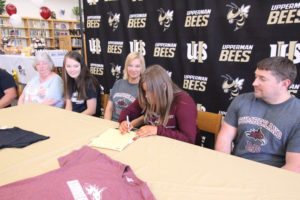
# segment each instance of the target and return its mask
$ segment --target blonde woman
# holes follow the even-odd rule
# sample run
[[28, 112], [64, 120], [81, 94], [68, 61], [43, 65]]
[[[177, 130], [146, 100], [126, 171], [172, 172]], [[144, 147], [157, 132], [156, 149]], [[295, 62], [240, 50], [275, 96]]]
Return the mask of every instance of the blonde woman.
[[141, 73], [145, 72], [145, 64], [144, 57], [140, 53], [136, 52], [131, 52], [127, 57], [125, 62], [124, 75], [123, 79], [116, 81], [113, 87], [110, 92], [110, 96], [105, 111], [104, 115], [104, 119], [112, 120], [114, 121], [118, 121], [121, 111], [130, 105], [138, 96], [138, 85], [140, 78]]
[[[119, 119], [120, 124], [119, 129], [121, 133], [125, 133], [135, 127], [141, 126], [137, 134], [142, 137], [149, 135], [160, 135], [183, 141], [194, 144], [196, 139], [196, 123], [197, 111], [196, 106], [192, 98], [187, 93], [183, 91], [176, 85], [172, 81], [165, 70], [160, 65], [154, 65], [147, 68], [145, 72], [141, 76], [139, 84], [139, 98], [128, 107], [121, 112]], [[141, 124], [139, 118], [144, 114], [144, 124], [146, 125]], [[127, 122], [127, 116], [128, 116], [130, 123]]]

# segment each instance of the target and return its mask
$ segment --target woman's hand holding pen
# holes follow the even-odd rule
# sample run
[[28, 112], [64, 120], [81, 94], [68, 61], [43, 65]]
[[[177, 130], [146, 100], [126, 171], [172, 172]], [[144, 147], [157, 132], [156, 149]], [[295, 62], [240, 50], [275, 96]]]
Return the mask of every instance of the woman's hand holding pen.
[[[137, 133], [137, 137], [143, 137], [151, 135], [157, 135], [157, 126], [150, 125], [146, 125], [141, 127], [140, 128]], [[125, 120], [120, 123], [119, 129], [121, 133], [122, 134], [126, 133], [130, 131], [134, 128], [133, 123], [129, 121], [129, 117], [127, 115]], [[140, 118], [143, 119], [143, 116]]]
[[132, 124], [132, 123], [129, 122], [129, 127], [128, 124], [126, 120], [125, 120], [121, 122], [119, 128], [119, 129], [122, 135], [123, 134], [128, 132], [133, 128], [134, 128]]

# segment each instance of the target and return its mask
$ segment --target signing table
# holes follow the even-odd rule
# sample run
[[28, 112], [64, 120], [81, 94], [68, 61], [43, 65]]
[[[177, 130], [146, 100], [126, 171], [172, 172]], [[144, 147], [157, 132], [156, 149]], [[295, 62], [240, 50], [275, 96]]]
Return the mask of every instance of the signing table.
[[[156, 198], [164, 200], [184, 199], [189, 200], [194, 199], [217, 200], [228, 199], [232, 200], [275, 199], [300, 199], [300, 175], [295, 173], [240, 158], [160, 136], [153, 136], [139, 139], [120, 152], [104, 149], [97, 149], [115, 160], [130, 165], [137, 176], [147, 183]], [[109, 127], [118, 127], [118, 123], [39, 104], [33, 103], [0, 110], [0, 126], [11, 127], [15, 126], [51, 137], [50, 139], [38, 142], [22, 149], [8, 148], [0, 150], [0, 185], [2, 185], [26, 178], [35, 176], [59, 168], [57, 158], [64, 155], [89, 143], [91, 139], [99, 135]]]

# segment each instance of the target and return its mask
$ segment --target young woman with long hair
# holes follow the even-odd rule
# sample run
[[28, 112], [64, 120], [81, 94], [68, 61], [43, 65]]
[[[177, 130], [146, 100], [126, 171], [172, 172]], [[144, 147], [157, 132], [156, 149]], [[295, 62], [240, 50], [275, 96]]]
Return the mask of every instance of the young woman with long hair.
[[[187, 142], [191, 143], [195, 143], [196, 137], [196, 123], [197, 111], [196, 106], [192, 98], [187, 93], [183, 91], [174, 83], [172, 81], [167, 72], [160, 65], [154, 65], [147, 68], [145, 72], [143, 73], [139, 82], [139, 98], [128, 107], [122, 111], [119, 120], [120, 124], [119, 129], [121, 133], [125, 133], [135, 127], [140, 127], [137, 133], [139, 136], [156, 135], [160, 135]], [[144, 123], [140, 124], [139, 116], [144, 116]], [[127, 115], [130, 121], [129, 125], [127, 121]]]
[[91, 74], [86, 66], [82, 57], [78, 52], [74, 51], [70, 51], [65, 55], [64, 59], [63, 66], [65, 73], [65, 79], [64, 84], [65, 82], [66, 96], [66, 104], [65, 109], [74, 111], [89, 115], [97, 116], [99, 117], [101, 112], [100, 95], [100, 87], [95, 77]]

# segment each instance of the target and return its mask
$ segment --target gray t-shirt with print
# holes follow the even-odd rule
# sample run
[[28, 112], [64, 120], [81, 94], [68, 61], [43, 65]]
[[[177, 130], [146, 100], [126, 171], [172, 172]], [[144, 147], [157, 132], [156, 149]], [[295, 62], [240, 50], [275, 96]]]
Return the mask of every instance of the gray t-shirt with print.
[[282, 167], [285, 163], [285, 152], [295, 152], [300, 153], [300, 100], [293, 96], [284, 102], [276, 105], [268, 104], [260, 99], [255, 98], [254, 93], [247, 93], [237, 96], [229, 107], [224, 120], [231, 125], [238, 128], [238, 134], [234, 141], [234, 145], [233, 154], [245, 158], [278, 167]]
[[127, 81], [129, 80], [120, 79], [114, 83], [113, 87], [110, 91], [110, 94], [109, 101], [110, 99], [113, 103], [113, 113], [112, 120], [114, 121], [118, 121], [121, 111], [130, 105], [138, 96], [138, 84], [132, 84]]

